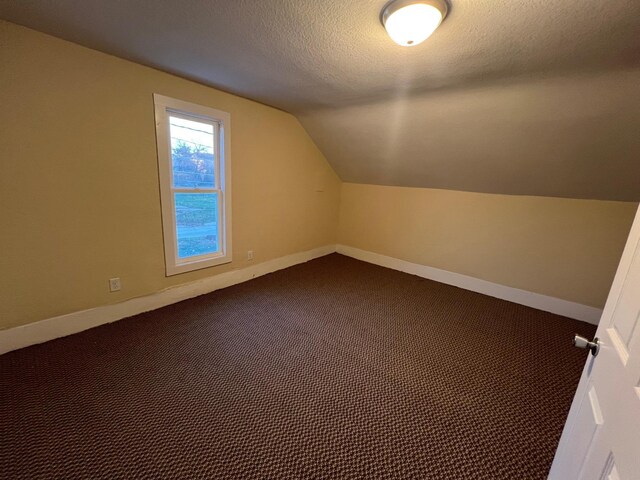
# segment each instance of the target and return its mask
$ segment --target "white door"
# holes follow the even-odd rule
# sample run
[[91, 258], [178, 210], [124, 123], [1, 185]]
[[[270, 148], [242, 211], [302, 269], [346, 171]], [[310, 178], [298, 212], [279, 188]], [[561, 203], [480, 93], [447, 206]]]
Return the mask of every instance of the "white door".
[[612, 286], [596, 335], [600, 341], [600, 349], [597, 356], [585, 353], [588, 357], [549, 476], [550, 480], [636, 480], [640, 479], [640, 209], [637, 214]]

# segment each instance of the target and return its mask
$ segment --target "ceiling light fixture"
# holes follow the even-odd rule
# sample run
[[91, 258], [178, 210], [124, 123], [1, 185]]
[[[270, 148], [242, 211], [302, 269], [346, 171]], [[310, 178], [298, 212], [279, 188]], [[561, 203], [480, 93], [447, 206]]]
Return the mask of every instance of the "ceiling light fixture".
[[389, 35], [397, 44], [404, 46], [415, 46], [427, 39], [438, 27], [447, 15], [448, 7], [445, 0], [394, 0], [386, 5], [381, 14], [381, 20]]

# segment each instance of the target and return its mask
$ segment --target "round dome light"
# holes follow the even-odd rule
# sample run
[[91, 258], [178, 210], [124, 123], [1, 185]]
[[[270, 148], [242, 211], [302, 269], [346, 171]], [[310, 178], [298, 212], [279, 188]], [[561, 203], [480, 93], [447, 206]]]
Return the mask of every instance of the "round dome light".
[[421, 1], [411, 0], [395, 0], [387, 5], [382, 11], [381, 20], [389, 35], [397, 44], [404, 46], [414, 46], [423, 42], [434, 32], [444, 19], [448, 11], [448, 7], [445, 0], [425, 0]]

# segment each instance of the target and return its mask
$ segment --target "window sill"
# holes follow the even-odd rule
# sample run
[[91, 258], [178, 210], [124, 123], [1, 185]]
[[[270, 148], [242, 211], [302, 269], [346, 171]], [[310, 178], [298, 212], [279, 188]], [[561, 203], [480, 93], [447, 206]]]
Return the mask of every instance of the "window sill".
[[166, 270], [166, 275], [167, 277], [201, 269], [212, 267], [233, 262], [232, 261], [232, 257], [228, 253], [228, 255], [182, 263], [174, 265], [167, 265]]

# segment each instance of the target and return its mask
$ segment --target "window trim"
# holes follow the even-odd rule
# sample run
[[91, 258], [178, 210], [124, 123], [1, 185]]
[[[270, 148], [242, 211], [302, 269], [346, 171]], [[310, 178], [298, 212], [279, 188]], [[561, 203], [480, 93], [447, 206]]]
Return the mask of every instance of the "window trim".
[[[231, 179], [230, 133], [230, 114], [223, 111], [153, 93], [154, 102], [157, 151], [166, 274], [170, 276], [232, 262]], [[204, 189], [218, 194], [218, 223], [220, 248], [219, 252], [182, 259], [178, 258], [175, 207], [173, 199], [175, 192], [172, 186], [172, 163], [170, 143], [169, 118], [171, 113], [184, 117], [206, 122], [214, 125], [215, 171], [216, 184], [213, 189]]]

